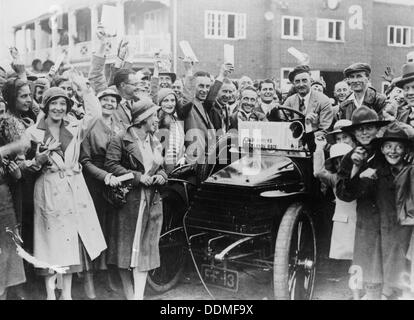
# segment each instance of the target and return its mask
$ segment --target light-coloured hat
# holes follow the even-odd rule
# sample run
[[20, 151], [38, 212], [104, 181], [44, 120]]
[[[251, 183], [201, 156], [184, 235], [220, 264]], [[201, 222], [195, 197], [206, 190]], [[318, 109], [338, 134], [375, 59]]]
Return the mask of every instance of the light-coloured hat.
[[178, 101], [178, 100], [176, 93], [171, 89], [167, 88], [163, 88], [159, 90], [157, 97], [158, 104], [161, 104], [162, 102], [167, 96], [172, 95], [176, 98], [176, 101]]
[[353, 150], [353, 149], [350, 145], [343, 143], [339, 143], [333, 145], [330, 150], [330, 158], [325, 161], [325, 168], [330, 171], [333, 171], [333, 162], [336, 158], [345, 156], [347, 154]]
[[336, 134], [344, 132], [342, 130], [342, 128], [353, 125], [352, 124], [352, 122], [350, 120], [342, 119], [335, 123], [333, 131], [329, 132], [326, 136], [326, 138], [327, 142], [331, 145], [333, 145], [336, 143], [335, 138]]
[[142, 122], [150, 117], [161, 108], [155, 104], [154, 104], [152, 100], [148, 98], [144, 98], [134, 103], [131, 109], [132, 121], [133, 124], [138, 124]]

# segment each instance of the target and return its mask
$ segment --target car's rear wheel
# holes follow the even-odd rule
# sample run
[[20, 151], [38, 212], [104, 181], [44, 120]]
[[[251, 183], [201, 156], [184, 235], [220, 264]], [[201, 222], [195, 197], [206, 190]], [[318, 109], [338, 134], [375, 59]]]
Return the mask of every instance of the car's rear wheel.
[[159, 241], [160, 259], [160, 267], [149, 272], [147, 281], [150, 287], [157, 293], [163, 293], [172, 289], [177, 284], [181, 277], [184, 268], [186, 253], [185, 255], [186, 245], [185, 237], [182, 225], [182, 219], [184, 212], [186, 209], [186, 205], [179, 195], [174, 192], [168, 195], [163, 201], [163, 206], [164, 216], [162, 234]]
[[316, 272], [316, 240], [315, 231], [312, 219], [308, 212], [305, 211], [302, 204], [296, 203], [288, 208], [280, 224], [276, 241], [274, 263], [274, 294], [276, 300], [311, 300], [313, 295]]

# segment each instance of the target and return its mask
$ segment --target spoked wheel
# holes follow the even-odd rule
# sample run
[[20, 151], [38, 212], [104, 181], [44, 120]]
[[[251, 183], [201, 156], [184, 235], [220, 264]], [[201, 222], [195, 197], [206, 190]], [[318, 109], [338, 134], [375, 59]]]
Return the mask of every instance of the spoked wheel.
[[286, 212], [280, 224], [276, 242], [275, 256], [274, 261], [274, 289], [275, 299], [280, 300], [311, 300], [313, 295], [316, 271], [316, 241], [314, 225], [309, 214], [304, 211], [303, 205], [299, 204], [293, 204]]
[[185, 260], [185, 244], [186, 244], [184, 231], [182, 225], [183, 210], [186, 210], [186, 205], [177, 198], [173, 199], [171, 197], [164, 200], [164, 217], [162, 233], [159, 244], [160, 254], [160, 267], [149, 272], [148, 277], [148, 285], [157, 293], [162, 293], [172, 289], [177, 283], [179, 281], [184, 268]]

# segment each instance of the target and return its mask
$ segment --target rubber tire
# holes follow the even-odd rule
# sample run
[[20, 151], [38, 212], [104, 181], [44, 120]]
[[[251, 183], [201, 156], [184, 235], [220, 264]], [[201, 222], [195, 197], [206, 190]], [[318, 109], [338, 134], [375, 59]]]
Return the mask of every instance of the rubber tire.
[[[289, 258], [293, 232], [295, 226], [302, 214], [306, 215], [310, 223], [313, 235], [314, 254], [316, 258], [316, 237], [314, 225], [312, 219], [309, 214], [303, 211], [303, 205], [299, 203], [295, 203], [288, 208], [285, 213], [280, 224], [275, 247], [274, 266], [274, 271], [273, 269], [274, 276], [273, 280], [274, 284], [274, 296], [275, 300], [291, 300], [288, 284], [289, 274]], [[312, 280], [312, 290], [309, 299], [310, 301], [312, 298], [315, 281], [316, 271], [315, 269], [315, 274]]]
[[[186, 256], [184, 248], [185, 244], [185, 238], [183, 233], [183, 238], [182, 259], [181, 264], [173, 278], [168, 282], [163, 284], [159, 284], [155, 283], [151, 277], [151, 275], [154, 270], [152, 270], [148, 273], [147, 282], [150, 287], [155, 293], [160, 294], [164, 293], [170, 290], [175, 287], [180, 279], [184, 269], [185, 264]], [[166, 233], [175, 228], [180, 226], [181, 219], [178, 219], [178, 221], [172, 222], [172, 226], [171, 226], [170, 230], [163, 225], [163, 229], [162, 234], [160, 237], [160, 245], [162, 240], [162, 239]], [[171, 194], [174, 194], [177, 200], [179, 201], [181, 200], [183, 204], [181, 205], [185, 206], [185, 200], [183, 200], [180, 194], [176, 190], [172, 190]], [[164, 219], [163, 223], [170, 222], [173, 216], [165, 215], [164, 211]], [[171, 210], [170, 215], [176, 213], [174, 210]], [[164, 201], [164, 205], [168, 202]], [[160, 256], [162, 253], [160, 249]], [[161, 265], [160, 267], [166, 267]], [[162, 264], [162, 256], [161, 259]]]
[[181, 278], [184, 268], [185, 264], [186, 256], [183, 248], [183, 255], [182, 262], [179, 268], [174, 276], [169, 282], [162, 285], [160, 285], [154, 282], [151, 277], [151, 272], [148, 273], [147, 282], [150, 287], [155, 293], [160, 294], [164, 293], [172, 289], [176, 286], [178, 282]]

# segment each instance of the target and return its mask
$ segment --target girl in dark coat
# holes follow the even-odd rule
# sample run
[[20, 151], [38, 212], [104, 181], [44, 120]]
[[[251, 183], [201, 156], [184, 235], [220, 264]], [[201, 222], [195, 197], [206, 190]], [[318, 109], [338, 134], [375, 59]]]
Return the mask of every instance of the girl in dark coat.
[[[31, 90], [28, 83], [18, 78], [12, 78], [7, 81], [2, 90], [3, 97], [6, 105], [6, 112], [0, 120], [0, 145], [3, 146], [21, 139], [26, 129], [33, 125], [36, 119], [36, 115], [33, 111], [33, 102]], [[35, 178], [33, 172], [27, 169], [24, 152], [9, 154], [9, 160], [16, 161], [22, 172], [22, 178], [16, 181], [10, 181], [10, 188], [14, 203], [17, 222], [21, 227], [22, 237], [24, 244], [24, 249], [29, 252], [33, 252], [33, 200], [34, 184]], [[23, 286], [17, 286], [16, 291], [18, 298], [23, 299], [27, 296]], [[33, 277], [32, 268], [27, 265], [26, 274], [29, 280]], [[34, 157], [34, 154], [29, 155]]]
[[396, 204], [396, 189], [395, 180], [398, 175], [407, 165], [404, 159], [408, 149], [409, 139], [403, 128], [395, 124], [386, 130], [383, 138], [374, 140], [370, 142], [371, 149], [374, 154], [370, 161], [366, 161], [369, 154], [361, 152], [363, 148], [354, 150], [344, 159], [340, 173], [340, 179], [337, 185], [337, 193], [339, 198], [345, 201], [357, 200], [357, 224], [353, 264], [358, 268], [357, 276], [364, 282], [366, 291], [366, 299], [373, 300], [381, 300], [381, 293], [387, 296], [392, 295], [396, 289], [404, 289], [403, 276], [408, 273], [406, 256], [412, 231], [412, 227], [402, 226], [398, 223]]
[[12, 240], [11, 236], [7, 234], [6, 229], [14, 230], [17, 225], [16, 216], [10, 189], [8, 185], [10, 179], [17, 180], [21, 178], [21, 173], [19, 168], [15, 162], [4, 159], [2, 161], [0, 155], [0, 300], [5, 300], [7, 297], [7, 291], [9, 287], [15, 286], [24, 283], [26, 280], [22, 260], [17, 254], [15, 245]]

